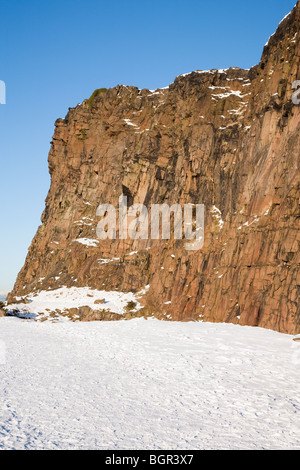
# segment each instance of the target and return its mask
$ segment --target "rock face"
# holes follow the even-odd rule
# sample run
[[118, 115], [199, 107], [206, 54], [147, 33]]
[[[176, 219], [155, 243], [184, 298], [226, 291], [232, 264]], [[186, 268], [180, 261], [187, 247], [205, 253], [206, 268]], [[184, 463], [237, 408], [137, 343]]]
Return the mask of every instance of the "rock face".
[[[174, 320], [198, 320], [258, 326], [293, 334], [300, 333], [300, 274], [299, 270], [300, 186], [299, 158], [300, 138], [300, 107], [292, 102], [293, 82], [300, 79], [299, 61], [300, 53], [299, 31], [300, 21], [300, 2], [282, 22], [264, 49], [260, 64], [249, 70], [234, 68], [223, 70], [199, 71], [177, 77], [169, 87], [154, 91], [127, 86], [118, 86], [108, 90], [102, 89], [74, 109], [70, 109], [65, 119], [58, 119], [49, 156], [51, 184], [41, 225], [32, 243], [26, 260], [8, 300], [34, 292], [64, 286], [87, 286], [97, 289], [139, 292], [147, 285], [151, 286], [142, 298], [143, 313]], [[96, 234], [97, 223], [96, 210], [100, 203], [110, 203], [117, 207], [120, 194], [126, 194], [130, 203], [155, 204], [205, 204], [205, 239], [203, 249], [196, 251], [186, 251], [183, 240], [98, 240]]]

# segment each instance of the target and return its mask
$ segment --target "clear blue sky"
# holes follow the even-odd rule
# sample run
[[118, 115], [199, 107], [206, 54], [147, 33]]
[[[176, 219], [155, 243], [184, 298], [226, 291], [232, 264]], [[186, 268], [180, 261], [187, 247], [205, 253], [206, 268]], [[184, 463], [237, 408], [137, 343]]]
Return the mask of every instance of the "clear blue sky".
[[206, 0], [127, 0], [0, 0], [0, 17], [1, 21], [0, 40], [0, 79], [7, 83], [7, 105], [0, 105], [0, 165], [1, 226], [0, 231], [0, 292], [12, 289], [17, 273], [23, 264], [29, 246], [39, 224], [49, 186], [47, 158], [56, 118], [65, 116], [69, 107], [75, 106], [99, 87], [112, 87], [119, 84], [133, 85], [143, 88], [155, 89], [170, 84], [177, 75], [198, 69], [225, 68], [232, 66], [249, 68], [259, 62], [263, 47], [283, 17], [294, 7], [296, 0], [254, 0], [247, 2], [236, 0], [216, 0], [211, 2]]

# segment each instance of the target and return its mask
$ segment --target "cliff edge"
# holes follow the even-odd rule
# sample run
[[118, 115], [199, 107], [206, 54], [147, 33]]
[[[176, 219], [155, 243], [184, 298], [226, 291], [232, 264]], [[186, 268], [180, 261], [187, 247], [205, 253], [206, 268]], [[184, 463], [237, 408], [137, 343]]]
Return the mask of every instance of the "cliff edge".
[[[300, 333], [300, 273], [299, 269], [300, 217], [300, 174], [299, 170], [300, 126], [300, 106], [292, 103], [293, 83], [300, 78], [299, 62], [300, 54], [299, 30], [300, 22], [300, 2], [281, 23], [264, 48], [260, 64], [249, 70], [234, 68], [223, 70], [197, 71], [177, 77], [169, 87], [153, 91], [126, 86], [98, 90], [92, 97], [69, 111], [65, 119], [57, 119], [49, 157], [51, 184], [40, 226], [30, 247], [26, 261], [8, 298], [8, 310], [18, 302], [27, 303], [42, 292], [57, 292], [70, 289], [87, 289], [136, 295], [140, 305], [138, 309], [125, 305], [123, 315], [150, 315], [169, 320], [198, 320], [258, 326], [292, 334]], [[117, 207], [120, 194], [126, 195], [131, 204], [205, 204], [205, 229], [204, 244], [201, 250], [187, 251], [182, 240], [121, 239], [99, 240], [96, 234], [98, 219], [95, 212], [100, 203], [109, 203]], [[85, 320], [96, 308], [88, 307], [85, 298], [77, 317]], [[101, 314], [89, 318], [105, 319], [105, 294]], [[120, 313], [112, 310], [109, 319]]]

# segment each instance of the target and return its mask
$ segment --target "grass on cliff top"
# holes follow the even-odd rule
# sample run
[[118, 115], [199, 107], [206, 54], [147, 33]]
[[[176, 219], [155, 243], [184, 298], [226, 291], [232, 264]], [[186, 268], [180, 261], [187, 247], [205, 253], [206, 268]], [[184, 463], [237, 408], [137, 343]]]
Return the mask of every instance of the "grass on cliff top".
[[99, 88], [101, 89], [96, 89], [91, 96], [87, 101], [87, 102], [89, 109], [91, 109], [93, 104], [94, 99], [99, 95], [107, 91], [107, 88]]

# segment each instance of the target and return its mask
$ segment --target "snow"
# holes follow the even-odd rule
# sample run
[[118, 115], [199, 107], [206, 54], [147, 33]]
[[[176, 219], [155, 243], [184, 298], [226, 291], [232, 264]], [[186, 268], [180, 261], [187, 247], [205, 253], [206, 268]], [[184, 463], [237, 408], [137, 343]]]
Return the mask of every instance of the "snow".
[[228, 110], [228, 114], [240, 115], [243, 114], [244, 110], [242, 106], [241, 108], [237, 109]]
[[[106, 264], [116, 261], [120, 261], [120, 258], [118, 257], [114, 258], [101, 258], [98, 260], [99, 264]], [[138, 251], [133, 251], [129, 253], [128, 252], [127, 256], [132, 256], [138, 253]]]
[[285, 16], [280, 22], [279, 25], [282, 23], [283, 23], [284, 20], [289, 17], [292, 12], [292, 10], [286, 15]]
[[267, 42], [265, 43], [264, 47], [267, 47], [269, 44], [270, 40], [275, 34], [274, 32], [269, 38]]
[[163, 91], [161, 90], [167, 90], [169, 89], [169, 85], [161, 88], [158, 88], [154, 90], [149, 90], [150, 94], [148, 96], [159, 94]]
[[136, 131], [135, 134], [144, 134], [142, 133], [147, 132], [151, 130], [148, 128], [146, 129], [145, 129], [141, 131]]
[[291, 41], [291, 43], [294, 43], [292, 44], [296, 43], [296, 38], [298, 33], [296, 32]]
[[212, 97], [217, 98], [223, 99], [233, 95], [238, 97], [241, 98], [242, 98], [247, 95], [243, 94], [242, 93], [241, 91], [237, 91], [231, 90], [226, 93], [214, 94], [211, 95]]
[[191, 73], [205, 74], [209, 73], [210, 74], [220, 73], [224, 73], [226, 74], [229, 69], [230, 68], [225, 68], [227, 69], [218, 69], [202, 70], [198, 70], [182, 74], [181, 74], [176, 78], [183, 77], [193, 74]]
[[214, 205], [213, 204], [211, 211], [210, 211], [212, 214], [218, 225], [220, 230], [223, 228], [224, 222], [222, 219], [222, 214], [219, 208], [218, 208]]
[[[293, 10], [293, 8], [280, 22], [278, 25], [279, 28], [279, 25], [283, 23], [284, 20], [290, 16]], [[269, 43], [271, 38], [276, 34], [274, 32], [269, 38], [266, 44], [265, 43], [265, 47], [268, 46]], [[297, 5], [296, 3], [295, 7]]]
[[81, 238], [77, 238], [79, 239], [74, 239], [73, 242], [77, 242], [83, 245], [89, 246], [90, 247], [98, 247], [99, 240], [97, 239]]
[[[125, 293], [117, 291], [112, 291], [98, 290], [87, 287], [69, 287], [64, 286], [60, 288], [48, 291], [41, 291], [37, 293], [33, 293], [26, 296], [30, 303], [24, 303], [10, 304], [6, 307], [8, 311], [12, 311], [17, 308], [22, 315], [28, 318], [35, 318], [37, 319], [49, 316], [49, 312], [53, 312], [57, 310], [64, 311], [68, 309], [86, 306], [90, 307], [96, 310], [99, 306], [95, 301], [100, 300], [104, 300], [100, 307], [117, 314], [123, 314], [128, 302], [133, 301], [136, 303], [136, 309], [141, 308], [138, 299], [144, 291], [135, 294], [131, 293]], [[66, 316], [56, 315], [56, 321], [70, 321]], [[19, 297], [15, 300], [21, 300]]]
[[208, 88], [213, 90], [220, 89], [224, 89], [225, 90], [230, 88], [228, 87], [214, 86], [209, 86]]
[[74, 221], [74, 224], [84, 225], [88, 226], [92, 226], [93, 224], [93, 219], [88, 217], [83, 217], [83, 218], [77, 221]]
[[130, 119], [124, 119], [124, 121], [125, 121], [127, 125], [135, 127], [139, 127], [138, 126], [130, 121]]
[[98, 260], [99, 264], [107, 264], [115, 261], [119, 261], [121, 259], [119, 258], [101, 258]]
[[116, 322], [63, 323], [37, 322], [5, 317], [0, 319], [0, 341], [4, 352], [0, 366], [1, 410], [0, 449], [10, 450], [67, 449], [129, 450], [140, 449], [160, 450], [235, 449], [300, 449], [299, 413], [300, 409], [299, 367], [300, 361], [300, 343], [293, 342], [291, 336], [263, 329], [235, 325], [194, 322], [181, 323], [139, 319]]
[[[258, 216], [255, 215], [253, 216], [254, 218], [251, 222], [247, 221], [237, 228], [239, 230], [241, 230], [243, 226], [248, 227], [254, 223], [258, 222], [259, 220]], [[268, 214], [263, 214], [266, 215]]]

